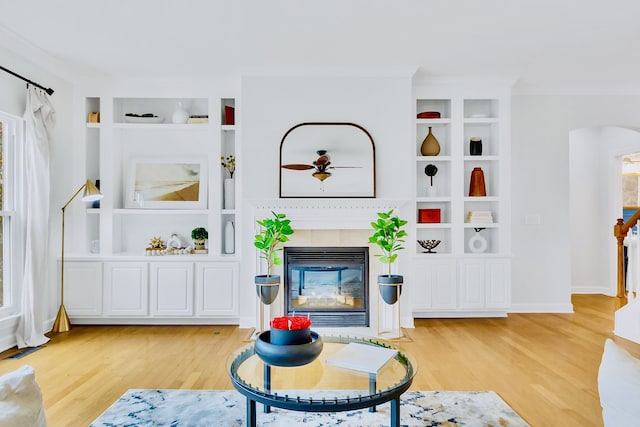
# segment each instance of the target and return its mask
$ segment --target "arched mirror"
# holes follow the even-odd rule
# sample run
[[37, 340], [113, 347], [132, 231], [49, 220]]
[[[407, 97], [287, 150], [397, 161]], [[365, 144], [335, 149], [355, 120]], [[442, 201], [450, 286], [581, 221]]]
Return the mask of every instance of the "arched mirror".
[[280, 149], [280, 198], [375, 198], [375, 144], [369, 132], [361, 126], [353, 123], [331, 122], [300, 123], [289, 129], [282, 138]]

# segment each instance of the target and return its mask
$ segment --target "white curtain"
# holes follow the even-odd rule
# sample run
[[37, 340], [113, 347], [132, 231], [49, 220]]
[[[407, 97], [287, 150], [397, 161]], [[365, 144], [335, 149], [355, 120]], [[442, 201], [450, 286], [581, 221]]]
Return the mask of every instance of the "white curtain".
[[49, 281], [48, 269], [49, 201], [50, 197], [49, 176], [50, 167], [49, 142], [52, 130], [55, 123], [55, 111], [46, 93], [30, 85], [27, 89], [27, 98], [24, 116], [26, 125], [24, 157], [25, 183], [25, 207], [24, 205], [26, 237], [22, 291], [21, 315], [16, 334], [18, 348], [35, 347], [46, 343], [49, 339], [39, 330], [37, 317], [36, 294], [43, 295], [47, 294]]

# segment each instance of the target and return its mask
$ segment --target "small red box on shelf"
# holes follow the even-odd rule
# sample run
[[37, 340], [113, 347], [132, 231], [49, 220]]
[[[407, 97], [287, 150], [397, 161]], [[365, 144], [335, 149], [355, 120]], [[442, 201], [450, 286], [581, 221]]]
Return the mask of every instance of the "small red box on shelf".
[[437, 208], [431, 208], [429, 209], [418, 209], [418, 223], [441, 223], [441, 209]]

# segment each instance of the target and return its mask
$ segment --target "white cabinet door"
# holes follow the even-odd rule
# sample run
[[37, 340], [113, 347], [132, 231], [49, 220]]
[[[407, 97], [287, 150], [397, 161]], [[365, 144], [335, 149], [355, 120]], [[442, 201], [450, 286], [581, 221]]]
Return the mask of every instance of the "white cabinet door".
[[196, 315], [236, 315], [238, 312], [238, 282], [239, 268], [237, 263], [223, 263], [208, 262], [204, 263], [196, 263]]
[[485, 280], [486, 304], [486, 308], [509, 308], [511, 303], [510, 260], [498, 259], [496, 260], [488, 260], [486, 264]]
[[193, 263], [165, 262], [167, 263], [150, 263], [150, 312], [152, 316], [193, 316]]
[[145, 262], [135, 262], [109, 262], [105, 263], [105, 284], [104, 288], [105, 314], [116, 316], [143, 316], [148, 315], [148, 264]]
[[414, 311], [435, 310], [448, 310], [456, 308], [456, 273], [454, 260], [435, 260], [433, 261], [416, 261], [412, 267], [413, 273], [408, 284], [411, 294], [411, 299]]
[[476, 259], [460, 261], [460, 308], [467, 309], [502, 309], [510, 307], [510, 261], [506, 259]]
[[65, 261], [65, 265], [64, 286], [64, 304], [69, 316], [97, 316], [102, 314], [103, 301], [102, 280], [102, 262]]
[[477, 259], [460, 261], [459, 274], [460, 279], [459, 286], [459, 307], [463, 309], [480, 309], [485, 307], [485, 265], [483, 260]]

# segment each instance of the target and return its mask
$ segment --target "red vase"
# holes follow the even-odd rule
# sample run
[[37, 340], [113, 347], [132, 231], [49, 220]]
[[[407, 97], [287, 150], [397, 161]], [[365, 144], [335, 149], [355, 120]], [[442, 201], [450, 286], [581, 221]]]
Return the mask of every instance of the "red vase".
[[482, 196], [486, 196], [486, 190], [484, 176], [482, 169], [479, 167], [475, 167], [471, 173], [471, 176], [469, 190], [469, 196], [475, 196], [473, 197]]

